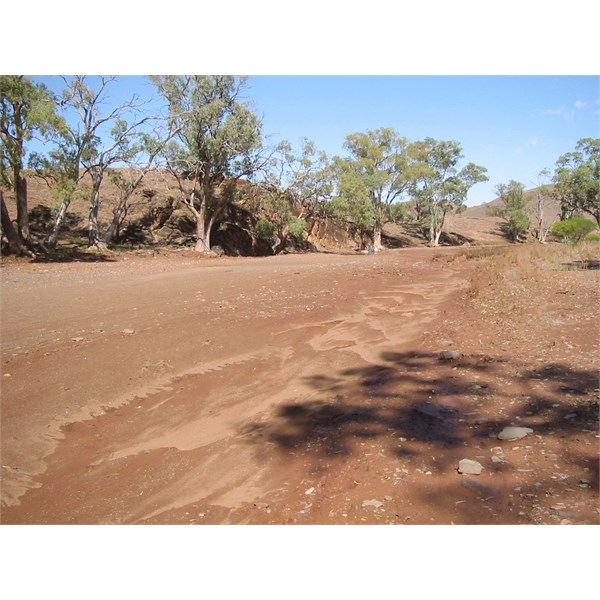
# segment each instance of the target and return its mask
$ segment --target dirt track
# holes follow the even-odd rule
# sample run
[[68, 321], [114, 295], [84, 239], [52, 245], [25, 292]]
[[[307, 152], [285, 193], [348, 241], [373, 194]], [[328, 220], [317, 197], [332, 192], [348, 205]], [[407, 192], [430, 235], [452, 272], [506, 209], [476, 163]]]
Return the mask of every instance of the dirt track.
[[[389, 251], [376, 256], [312, 254], [255, 259], [200, 259], [190, 256], [119, 256], [116, 262], [2, 265], [2, 523], [503, 523], [537, 522], [514, 495], [515, 479], [533, 472], [526, 456], [544, 443], [545, 452], [555, 452], [569, 432], [562, 429], [556, 448], [546, 436], [548, 421], [528, 422], [537, 434], [508, 460], [489, 463], [498, 445], [494, 429], [528, 416], [504, 412], [513, 398], [530, 397], [535, 367], [526, 353], [490, 364], [490, 339], [472, 319], [473, 331], [466, 331], [465, 299], [475, 267], [473, 261], [450, 260], [456, 249]], [[588, 482], [575, 490], [584, 499], [562, 519], [597, 523], [597, 453], [592, 442], [594, 414], [586, 405], [582, 456], [568, 477]], [[590, 366], [579, 363], [581, 383], [573, 384], [577, 401], [587, 401], [594, 387]], [[485, 471], [481, 476], [458, 475], [456, 465], [465, 456], [483, 462]], [[440, 362], [439, 351], [458, 348], [463, 357]], [[562, 392], [549, 380], [545, 398]], [[527, 371], [532, 377], [509, 381], [511, 374]], [[560, 381], [573, 376], [568, 365]], [[589, 335], [582, 351], [594, 346]], [[544, 478], [535, 489], [552, 484]], [[496, 385], [501, 380], [514, 389]]]

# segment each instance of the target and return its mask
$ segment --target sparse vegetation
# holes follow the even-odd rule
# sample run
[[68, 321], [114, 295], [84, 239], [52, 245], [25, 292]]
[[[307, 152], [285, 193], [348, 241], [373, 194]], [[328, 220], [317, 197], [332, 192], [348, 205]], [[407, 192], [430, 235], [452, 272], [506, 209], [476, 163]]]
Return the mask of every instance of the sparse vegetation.
[[554, 224], [551, 229], [552, 235], [566, 243], [571, 244], [578, 244], [589, 234], [597, 228], [594, 222], [579, 215], [574, 215], [568, 219], [562, 220]]
[[499, 184], [496, 189], [503, 207], [490, 209], [489, 214], [492, 216], [498, 216], [504, 219], [506, 223], [506, 235], [511, 242], [523, 241], [530, 227], [530, 215], [529, 203], [524, 194], [524, 184], [512, 180], [507, 184]]

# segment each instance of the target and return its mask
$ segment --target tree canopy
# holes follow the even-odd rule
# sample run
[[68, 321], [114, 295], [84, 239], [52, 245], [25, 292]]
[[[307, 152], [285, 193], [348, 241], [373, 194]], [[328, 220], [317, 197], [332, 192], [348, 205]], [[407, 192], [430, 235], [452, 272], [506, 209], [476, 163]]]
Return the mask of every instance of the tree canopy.
[[240, 97], [247, 79], [233, 76], [157, 76], [151, 78], [160, 93], [168, 103], [171, 127], [178, 132], [173, 142], [167, 146], [165, 153], [167, 167], [177, 180], [182, 201], [195, 216], [197, 228], [196, 251], [210, 252], [210, 238], [213, 225], [225, 207], [236, 196], [236, 182], [243, 178], [252, 178], [266, 163], [262, 150], [262, 125], [260, 119]]
[[586, 213], [593, 217], [600, 228], [600, 138], [584, 138], [579, 140], [574, 151], [562, 155], [557, 161], [553, 181], [560, 201], [563, 218], [572, 215], [578, 211]]

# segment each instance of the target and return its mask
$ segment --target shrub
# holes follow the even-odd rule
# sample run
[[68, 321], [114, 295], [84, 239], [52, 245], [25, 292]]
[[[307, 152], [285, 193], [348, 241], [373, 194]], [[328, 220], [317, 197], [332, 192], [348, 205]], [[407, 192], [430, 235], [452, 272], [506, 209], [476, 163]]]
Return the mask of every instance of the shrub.
[[575, 215], [567, 219], [554, 223], [551, 229], [552, 234], [566, 243], [573, 244], [577, 244], [596, 228], [596, 224], [594, 222], [579, 215]]
[[598, 233], [591, 233], [593, 234], [589, 234], [585, 239], [586, 241], [593, 242], [600, 242], [600, 234]]
[[267, 241], [272, 241], [274, 237], [277, 230], [277, 226], [273, 223], [265, 219], [262, 218], [257, 221], [256, 225], [256, 229], [257, 235], [260, 239]]
[[306, 230], [306, 223], [304, 220], [297, 217], [292, 217], [289, 222], [288, 227], [290, 235], [294, 237], [295, 239], [300, 241], [304, 239], [305, 234]]

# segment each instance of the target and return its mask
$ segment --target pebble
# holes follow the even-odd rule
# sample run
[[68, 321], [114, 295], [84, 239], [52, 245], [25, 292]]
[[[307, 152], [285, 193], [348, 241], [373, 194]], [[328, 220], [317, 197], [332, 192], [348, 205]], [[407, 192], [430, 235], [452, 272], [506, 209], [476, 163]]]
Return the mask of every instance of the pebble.
[[439, 353], [439, 359], [448, 361], [457, 359], [461, 356], [460, 352], [448, 350], [444, 350]]
[[483, 467], [479, 462], [468, 459], [462, 459], [459, 463], [458, 468], [458, 472], [464, 474], [470, 474], [477, 475], [481, 474]]
[[74, 337], [70, 339], [75, 342], [80, 342], [84, 341], [84, 338], [82, 337]]
[[491, 459], [493, 463], [500, 463], [504, 462], [502, 458], [503, 457], [501, 457], [497, 455], [493, 455]]
[[383, 502], [380, 501], [375, 499], [371, 499], [373, 500], [364, 500], [362, 503], [362, 507], [365, 508], [369, 507], [380, 508], [383, 506]]
[[528, 434], [533, 432], [533, 428], [525, 427], [507, 426], [497, 435], [498, 439], [505, 440], [514, 440], [524, 438]]
[[305, 495], [312, 495], [310, 494], [314, 493], [315, 489], [313, 486], [305, 491]]
[[131, 335], [135, 333], [135, 330], [131, 329], [125, 329], [121, 331], [123, 332], [122, 333], [126, 335]]

